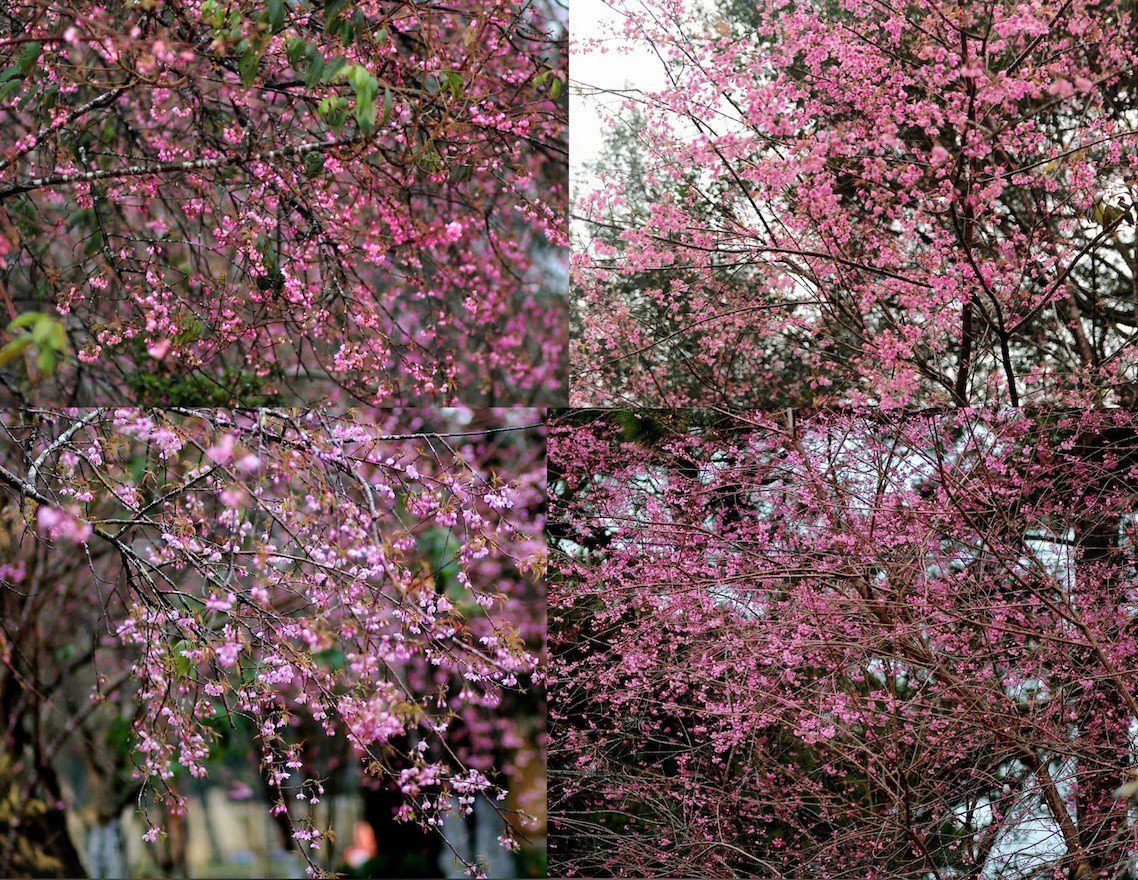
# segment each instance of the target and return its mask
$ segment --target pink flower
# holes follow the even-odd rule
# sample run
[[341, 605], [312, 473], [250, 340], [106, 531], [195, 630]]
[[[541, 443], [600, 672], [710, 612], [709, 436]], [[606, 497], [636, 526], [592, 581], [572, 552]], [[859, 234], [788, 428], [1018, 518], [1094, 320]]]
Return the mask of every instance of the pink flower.
[[67, 510], [44, 505], [40, 507], [37, 513], [37, 522], [41, 536], [50, 541], [65, 540], [85, 545], [93, 534], [93, 527], [89, 522], [79, 519], [77, 507]]
[[245, 492], [235, 489], [226, 489], [221, 492], [219, 497], [223, 505], [232, 510], [239, 508], [246, 498]]
[[253, 791], [249, 785], [240, 780], [235, 780], [231, 785], [228, 795], [231, 800], [247, 800], [253, 796]]
[[22, 560], [18, 560], [12, 563], [8, 563], [0, 564], [0, 581], [7, 581], [13, 584], [18, 584], [22, 582], [26, 575], [26, 563]]
[[250, 474], [255, 473], [260, 470], [263, 464], [262, 460], [256, 455], [252, 453], [248, 453], [237, 461], [236, 466], [242, 472]]
[[232, 460], [235, 441], [233, 435], [225, 434], [217, 442], [206, 451], [207, 456], [215, 463], [219, 465], [224, 465]]
[[1071, 97], [1075, 92], [1075, 87], [1070, 81], [1060, 78], [1053, 81], [1048, 89], [1053, 95], [1062, 98]]
[[238, 642], [231, 642], [222, 643], [216, 650], [216, 656], [218, 664], [224, 667], [230, 667], [234, 665], [240, 655], [243, 646]]
[[486, 503], [495, 510], [509, 509], [513, 507], [513, 502], [506, 488], [502, 488], [492, 492], [488, 493], [483, 497]]
[[163, 361], [168, 355], [172, 342], [168, 339], [162, 339], [148, 346], [147, 351], [150, 356], [156, 360]]
[[228, 593], [223, 597], [219, 597], [215, 595], [211, 595], [206, 601], [205, 606], [207, 610], [222, 612], [228, 612], [234, 607], [235, 601], [235, 597], [232, 593]]
[[66, 514], [60, 509], [47, 506], [41, 506], [37, 514], [37, 519], [41, 534], [49, 537], [66, 520]]

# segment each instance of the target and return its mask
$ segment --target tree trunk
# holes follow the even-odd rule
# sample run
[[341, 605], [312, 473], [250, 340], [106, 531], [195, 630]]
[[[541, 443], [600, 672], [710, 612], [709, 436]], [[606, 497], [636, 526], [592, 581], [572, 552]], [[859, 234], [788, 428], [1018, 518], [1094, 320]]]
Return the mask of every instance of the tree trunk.
[[[4, 772], [0, 772], [4, 806], [0, 808], [0, 876], [60, 877], [79, 878], [88, 876], [68, 832], [65, 811], [34, 797], [23, 798], [25, 792], [18, 779]], [[14, 804], [23, 804], [22, 812], [14, 815], [11, 810]], [[0, 762], [10, 761], [7, 755], [0, 756]], [[0, 771], [10, 765], [1, 762]]]
[[[23, 723], [10, 727], [6, 740], [0, 743], [0, 877], [26, 876], [45, 877], [86, 877], [87, 873], [69, 834], [64, 810], [57, 806], [62, 800], [58, 779], [51, 766], [43, 766], [29, 778], [29, 769], [39, 751], [32, 739], [32, 734]], [[31, 692], [24, 689], [19, 676], [10, 674], [0, 678], [0, 718], [28, 717], [40, 711], [38, 701]]]

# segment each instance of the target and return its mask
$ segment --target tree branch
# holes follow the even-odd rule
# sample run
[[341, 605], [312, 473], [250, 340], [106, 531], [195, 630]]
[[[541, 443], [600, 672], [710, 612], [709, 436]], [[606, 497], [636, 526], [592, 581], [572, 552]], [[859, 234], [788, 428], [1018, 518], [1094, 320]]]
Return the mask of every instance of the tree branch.
[[365, 136], [357, 134], [353, 136], [305, 143], [279, 148], [250, 155], [233, 155], [215, 158], [132, 166], [122, 168], [61, 174], [37, 178], [0, 190], [0, 202], [12, 196], [51, 186], [93, 182], [99, 180], [167, 173], [192, 172], [247, 164], [258, 161], [268, 161], [356, 144], [364, 142]]

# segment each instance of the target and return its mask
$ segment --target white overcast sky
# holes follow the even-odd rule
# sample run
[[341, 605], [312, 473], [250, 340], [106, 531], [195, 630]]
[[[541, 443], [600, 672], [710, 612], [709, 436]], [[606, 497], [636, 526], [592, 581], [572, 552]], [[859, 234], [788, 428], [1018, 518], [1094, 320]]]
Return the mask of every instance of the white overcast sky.
[[572, 0], [570, 11], [571, 52], [570, 61], [570, 167], [573, 198], [578, 194], [576, 190], [584, 181], [584, 166], [595, 161], [603, 144], [602, 121], [598, 109], [598, 103], [614, 108], [620, 101], [618, 97], [585, 98], [580, 87], [612, 89], [636, 88], [649, 90], [662, 87], [664, 78], [659, 59], [646, 48], [627, 46], [621, 51], [619, 43], [610, 42], [611, 50], [606, 53], [581, 50], [578, 41], [608, 36], [613, 24], [622, 20], [606, 0]]

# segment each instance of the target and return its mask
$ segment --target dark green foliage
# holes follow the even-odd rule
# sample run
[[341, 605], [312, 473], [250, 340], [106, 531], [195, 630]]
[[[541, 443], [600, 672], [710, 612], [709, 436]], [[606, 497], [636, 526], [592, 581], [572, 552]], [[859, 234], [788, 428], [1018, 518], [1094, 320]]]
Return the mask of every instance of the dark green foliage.
[[263, 380], [249, 371], [232, 369], [227, 369], [218, 377], [195, 373], [177, 375], [137, 372], [130, 377], [129, 384], [136, 400], [143, 406], [167, 406], [252, 407], [273, 405], [279, 402], [278, 395], [265, 392]]

